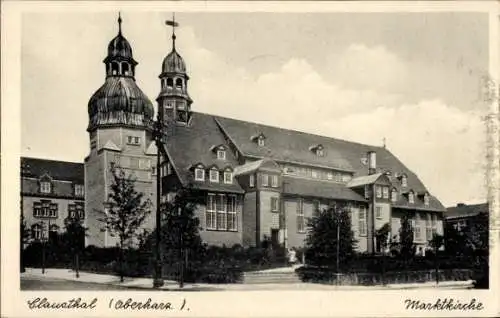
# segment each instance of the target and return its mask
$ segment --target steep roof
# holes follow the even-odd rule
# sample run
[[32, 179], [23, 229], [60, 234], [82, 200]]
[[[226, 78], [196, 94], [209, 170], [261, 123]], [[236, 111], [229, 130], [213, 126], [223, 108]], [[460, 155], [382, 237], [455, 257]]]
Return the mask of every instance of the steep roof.
[[[350, 171], [354, 172], [354, 177], [367, 175], [368, 168], [361, 160], [370, 151], [375, 151], [377, 156], [377, 171], [383, 172], [388, 171], [395, 173], [407, 175], [408, 187], [419, 193], [427, 191], [420, 179], [386, 148], [362, 144], [339, 139], [286, 129], [217, 116], [213, 116], [222, 129], [243, 155], [260, 158], [268, 157], [277, 161], [301, 163], [305, 165]], [[257, 135], [262, 132], [266, 138], [264, 148], [251, 140], [252, 136]], [[309, 150], [310, 146], [321, 144], [324, 150], [324, 156], [318, 156]], [[393, 183], [395, 179], [390, 178]]]
[[475, 216], [481, 213], [489, 213], [489, 203], [483, 203], [481, 204], [473, 204], [469, 205], [465, 204], [458, 204], [457, 206], [451, 207], [446, 208], [445, 218], [449, 219]]
[[311, 180], [299, 178], [288, 177], [284, 177], [283, 184], [284, 182], [283, 193], [288, 194], [300, 195], [313, 197], [333, 199], [341, 199], [351, 201], [359, 201], [366, 202], [365, 198], [342, 184], [332, 182]]
[[[387, 149], [353, 142], [255, 123], [196, 112], [192, 112], [192, 120], [188, 126], [169, 124], [166, 129], [166, 150], [182, 184], [200, 184], [193, 180], [193, 173], [189, 170], [193, 164], [202, 163], [205, 167], [216, 166], [221, 170], [229, 166], [235, 170], [235, 174], [259, 166], [258, 162], [248, 162], [242, 166], [233, 151], [227, 151], [225, 161], [219, 160], [210, 148], [214, 145], [223, 145], [248, 159], [270, 159], [280, 163], [285, 162], [320, 168], [351, 172], [354, 178], [365, 178], [369, 169], [363, 161], [369, 151], [375, 151], [377, 156], [377, 175], [390, 171], [392, 176], [386, 176], [400, 193], [404, 193], [411, 189], [417, 194], [428, 192], [421, 180]], [[325, 197], [365, 200], [343, 184], [303, 179], [287, 178], [292, 180], [288, 191], [294, 191], [304, 195], [313, 194]], [[444, 208], [437, 198], [430, 196], [430, 205], [425, 207], [419, 196], [416, 196], [415, 204], [409, 204], [401, 194], [397, 206], [403, 208], [444, 211]], [[227, 185], [205, 182], [203, 186], [222, 191], [229, 186], [231, 191], [242, 192], [243, 190], [234, 180], [234, 185]], [[323, 156], [319, 156], [310, 149], [316, 145], [321, 145], [323, 149]], [[407, 187], [402, 187], [400, 179], [395, 176], [407, 175]], [[254, 136], [264, 135], [265, 139], [264, 146], [258, 144]]]
[[230, 167], [233, 169], [239, 164], [231, 151], [226, 151], [226, 160], [218, 160], [215, 152], [210, 149], [214, 145], [222, 145], [229, 146], [212, 116], [200, 113], [193, 113], [190, 122], [189, 126], [183, 126], [172, 124], [166, 125], [166, 137], [165, 150], [180, 181], [184, 185], [192, 184], [196, 188], [218, 191], [226, 191], [230, 192], [243, 193], [241, 186], [234, 180], [232, 184], [224, 184], [221, 176], [219, 183], [212, 183], [206, 177], [204, 182], [194, 181], [194, 176], [191, 169], [194, 164], [201, 163], [207, 168], [215, 166], [220, 170]]
[[82, 184], [84, 183], [84, 164], [82, 163], [60, 161], [54, 160], [33, 158], [25, 157], [21, 157], [21, 169], [24, 170], [23, 176], [37, 178], [39, 178], [46, 174], [50, 176], [54, 180], [70, 181]]
[[280, 170], [280, 168], [275, 162], [270, 159], [266, 158], [265, 158], [263, 159], [262, 159], [243, 164], [243, 165], [236, 167], [234, 171], [235, 176], [246, 174], [263, 168], [265, 169]]

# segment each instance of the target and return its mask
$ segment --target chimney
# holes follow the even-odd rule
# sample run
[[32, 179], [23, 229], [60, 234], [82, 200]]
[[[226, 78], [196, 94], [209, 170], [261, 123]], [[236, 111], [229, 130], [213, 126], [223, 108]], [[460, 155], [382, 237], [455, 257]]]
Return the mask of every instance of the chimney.
[[370, 151], [367, 153], [368, 161], [368, 174], [371, 175], [376, 173], [376, 152], [374, 151]]

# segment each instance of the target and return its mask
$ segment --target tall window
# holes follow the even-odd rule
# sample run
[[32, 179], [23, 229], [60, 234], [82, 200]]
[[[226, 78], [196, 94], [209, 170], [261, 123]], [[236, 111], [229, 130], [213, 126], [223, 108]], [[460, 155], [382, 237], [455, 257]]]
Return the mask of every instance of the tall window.
[[276, 197], [271, 197], [271, 211], [274, 212], [278, 212], [279, 210], [279, 199]]
[[383, 187], [383, 198], [385, 199], [389, 199], [389, 188], [387, 187]]
[[249, 187], [254, 187], [255, 185], [255, 176], [256, 175], [252, 174], [250, 175], [249, 176]]
[[398, 199], [398, 193], [396, 189], [393, 189], [391, 194], [391, 198], [392, 202], [396, 202]]
[[34, 202], [33, 209], [33, 216], [36, 217], [42, 217], [42, 206], [40, 202]]
[[209, 194], [207, 198], [207, 203], [205, 219], [206, 219], [206, 227], [208, 230], [231, 231], [238, 231], [237, 220], [237, 199], [235, 195], [231, 195], [227, 196], [223, 194]]
[[40, 240], [42, 237], [42, 228], [40, 224], [36, 224], [32, 226], [32, 234], [34, 239], [36, 240]]
[[223, 195], [217, 195], [216, 207], [217, 209], [217, 229], [221, 230], [225, 230], [226, 228], [226, 197]]
[[381, 219], [382, 217], [382, 210], [381, 212], [382, 208], [380, 206], [376, 206], [378, 207], [375, 207], [375, 216], [377, 219]]
[[358, 219], [359, 233], [360, 236], [366, 236], [367, 234], [367, 224], [366, 211], [366, 207], [364, 206], [360, 206], [359, 209]]
[[195, 181], [204, 181], [205, 179], [205, 171], [202, 167], [198, 167], [196, 168], [195, 169]]
[[51, 183], [48, 181], [43, 181], [41, 182], [40, 183], [40, 192], [43, 193], [48, 194], [46, 193], [51, 193]]
[[232, 171], [227, 171], [227, 169], [224, 173], [224, 183], [227, 184], [232, 184], [233, 179], [233, 175]]
[[297, 231], [300, 233], [304, 233], [305, 231], [305, 220], [303, 208], [303, 200], [301, 199], [299, 199], [297, 203]]
[[227, 229], [230, 231], [237, 231], [238, 227], [237, 226], [237, 213], [236, 196], [232, 195], [227, 197]]
[[278, 176], [276, 175], [272, 175], [272, 187], [278, 187]]
[[426, 240], [428, 241], [432, 239], [432, 224], [431, 215], [432, 214], [428, 213], [426, 215]]
[[216, 168], [212, 168], [210, 171], [210, 182], [219, 182], [219, 172]]
[[416, 241], [420, 241], [421, 239], [421, 221], [420, 214], [418, 213], [416, 213], [415, 221], [414, 234], [414, 238]]
[[206, 215], [206, 228], [210, 230], [214, 230], [217, 228], [216, 225], [216, 196], [213, 194], [209, 194], [207, 198]]
[[262, 181], [262, 186], [268, 186], [269, 184], [269, 180], [268, 182], [269, 175], [265, 174], [263, 174], [261, 175]]
[[437, 234], [437, 216], [436, 214], [432, 214], [432, 234], [433, 236]]
[[382, 188], [380, 186], [376, 186], [376, 197], [378, 198], [382, 198]]
[[75, 196], [79, 197], [83, 197], [84, 195], [84, 185], [78, 184], [76, 184], [74, 189], [75, 195]]

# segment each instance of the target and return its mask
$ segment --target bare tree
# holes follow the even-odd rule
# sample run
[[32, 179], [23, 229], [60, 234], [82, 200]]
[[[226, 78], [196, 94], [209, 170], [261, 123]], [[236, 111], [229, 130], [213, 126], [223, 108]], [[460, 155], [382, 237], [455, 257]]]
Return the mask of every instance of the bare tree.
[[112, 181], [108, 198], [105, 203], [106, 209], [104, 218], [100, 219], [104, 226], [102, 230], [108, 230], [113, 238], [118, 236], [119, 258], [119, 271], [121, 283], [123, 282], [124, 274], [123, 270], [124, 252], [133, 243], [134, 239], [139, 238], [140, 234], [138, 231], [150, 211], [152, 203], [149, 199], [144, 200], [144, 194], [135, 190], [135, 177], [126, 174], [121, 167], [111, 166]]

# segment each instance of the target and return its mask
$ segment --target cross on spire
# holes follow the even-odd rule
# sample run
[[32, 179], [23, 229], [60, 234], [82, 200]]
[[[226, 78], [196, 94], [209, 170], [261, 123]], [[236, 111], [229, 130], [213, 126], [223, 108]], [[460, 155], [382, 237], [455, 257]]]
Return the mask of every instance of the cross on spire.
[[173, 13], [172, 20], [168, 20], [164, 23], [167, 23], [165, 24], [172, 27], [172, 49], [175, 50], [175, 42], [176, 38], [175, 31], [175, 27], [178, 27], [179, 25], [175, 20], [175, 13]]

